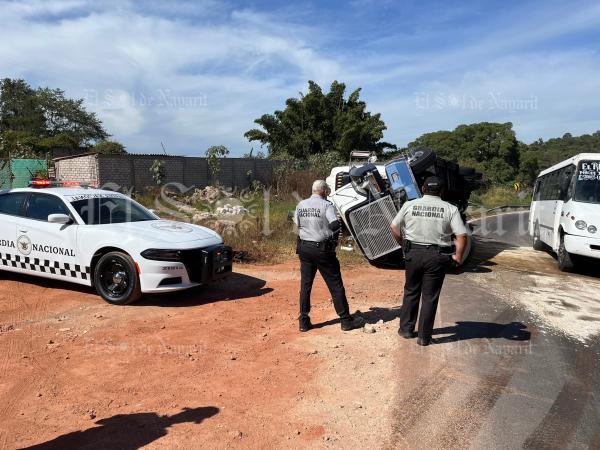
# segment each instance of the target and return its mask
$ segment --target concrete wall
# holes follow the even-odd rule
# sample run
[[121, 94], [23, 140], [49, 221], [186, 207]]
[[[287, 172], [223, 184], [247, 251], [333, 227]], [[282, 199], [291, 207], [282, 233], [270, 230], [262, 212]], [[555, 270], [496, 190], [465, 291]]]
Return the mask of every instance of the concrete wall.
[[[210, 172], [206, 158], [194, 157], [184, 157], [160, 155], [107, 155], [96, 154], [55, 159], [57, 180], [90, 181], [93, 176], [100, 186], [110, 183], [140, 191], [149, 186], [156, 186], [150, 168], [156, 160], [162, 161], [165, 173], [163, 184], [171, 182], [179, 183], [189, 188], [194, 187], [204, 187], [215, 182]], [[242, 189], [248, 187], [251, 181], [256, 179], [267, 185], [273, 181], [273, 172], [276, 162], [268, 160], [237, 158], [222, 158], [220, 162], [221, 168], [218, 179], [220, 184], [226, 187]]]

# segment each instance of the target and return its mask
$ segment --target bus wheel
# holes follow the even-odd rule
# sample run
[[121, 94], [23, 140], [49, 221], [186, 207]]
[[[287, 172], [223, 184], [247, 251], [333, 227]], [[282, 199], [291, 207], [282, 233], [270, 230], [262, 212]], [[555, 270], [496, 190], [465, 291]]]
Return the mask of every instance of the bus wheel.
[[534, 250], [539, 251], [545, 250], [544, 249], [544, 243], [541, 241], [540, 236], [540, 231], [539, 224], [536, 222], [534, 226], [534, 231], [533, 242], [532, 246]]
[[564, 242], [564, 237], [561, 233], [561, 238], [559, 247], [557, 253], [558, 266], [561, 271], [566, 271], [566, 272], [570, 271], [574, 269], [574, 264], [572, 255], [566, 250]]

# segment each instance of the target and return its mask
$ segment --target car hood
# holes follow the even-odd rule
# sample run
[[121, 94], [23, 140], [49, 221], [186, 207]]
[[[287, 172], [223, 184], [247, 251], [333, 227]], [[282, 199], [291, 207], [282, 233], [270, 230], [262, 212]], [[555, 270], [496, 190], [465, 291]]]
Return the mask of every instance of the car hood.
[[150, 221], [134, 222], [110, 225], [111, 229], [119, 233], [133, 235], [137, 238], [160, 245], [161, 244], [175, 244], [207, 240], [217, 240], [222, 243], [222, 239], [219, 234], [208, 228], [186, 223], [166, 220], [154, 220]]

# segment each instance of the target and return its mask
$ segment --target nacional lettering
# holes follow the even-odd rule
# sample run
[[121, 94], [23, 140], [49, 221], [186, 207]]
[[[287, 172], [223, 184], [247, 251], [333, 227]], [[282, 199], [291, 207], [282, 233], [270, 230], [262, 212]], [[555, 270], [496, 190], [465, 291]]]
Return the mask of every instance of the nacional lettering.
[[433, 218], [444, 219], [444, 207], [423, 205], [413, 205], [412, 210], [412, 216], [415, 217]]
[[75, 257], [75, 254], [73, 250], [64, 248], [47, 245], [32, 244], [32, 250], [35, 252], [39, 252], [58, 255], [65, 256]]
[[[75, 252], [71, 249], [48, 245], [35, 244], [31, 244], [33, 252], [37, 252], [71, 257], [75, 257]], [[0, 239], [0, 247], [11, 248], [15, 249], [16, 245], [14, 241], [2, 239]]]
[[301, 218], [317, 218], [321, 217], [321, 212], [320, 208], [302, 208], [298, 209], [298, 217]]

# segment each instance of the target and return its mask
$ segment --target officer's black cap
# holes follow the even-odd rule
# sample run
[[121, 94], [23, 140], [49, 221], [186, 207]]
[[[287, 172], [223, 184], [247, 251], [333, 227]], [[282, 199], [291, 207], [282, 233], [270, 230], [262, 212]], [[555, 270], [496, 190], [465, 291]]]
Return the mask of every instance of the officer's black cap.
[[434, 191], [438, 191], [442, 188], [443, 184], [439, 178], [435, 176], [431, 176], [427, 178], [426, 179], [424, 185], [428, 190]]

